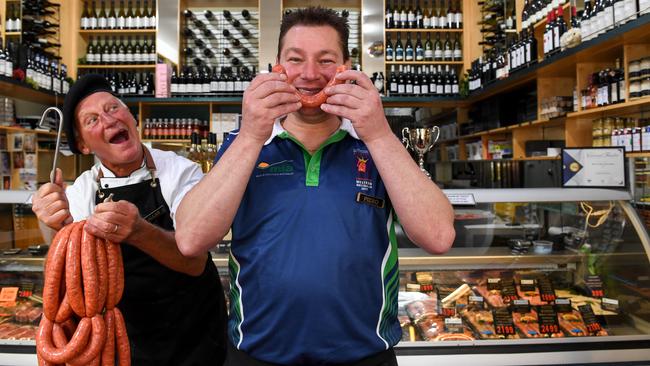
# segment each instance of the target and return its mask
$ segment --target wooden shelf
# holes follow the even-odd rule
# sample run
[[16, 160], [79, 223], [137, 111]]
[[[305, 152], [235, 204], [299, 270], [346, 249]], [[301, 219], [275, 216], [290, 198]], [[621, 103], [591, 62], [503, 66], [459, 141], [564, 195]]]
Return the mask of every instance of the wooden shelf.
[[519, 161], [533, 161], [552, 160], [559, 160], [560, 158], [560, 156], [537, 156], [533, 157], [527, 157], [514, 159], [512, 160]]
[[402, 65], [406, 64], [425, 65], [464, 65], [463, 61], [386, 61], [385, 64], [388, 65]]
[[650, 152], [629, 152], [625, 154], [626, 157], [635, 158], [649, 158], [650, 156]]
[[5, 32], [5, 36], [9, 37], [10, 36], [20, 36], [21, 34], [21, 32]]
[[123, 64], [109, 65], [103, 64], [101, 65], [78, 65], [78, 69], [155, 69], [155, 64], [137, 64], [121, 65]]
[[54, 132], [39, 130], [20, 127], [12, 126], [0, 126], [0, 130], [3, 130], [8, 132], [21, 133], [35, 133], [40, 135], [53, 136], [58, 135]]
[[385, 29], [386, 34], [387, 33], [444, 33], [451, 32], [462, 33], [464, 29]]
[[28, 84], [6, 77], [0, 77], [0, 95], [13, 98], [20, 100], [26, 100], [31, 102], [53, 106], [62, 104], [64, 95], [46, 91], [34, 89]]
[[567, 118], [572, 118], [595, 117], [603, 115], [610, 115], [608, 116], [619, 114], [621, 115], [633, 113], [643, 110], [643, 107], [650, 107], [650, 96], [637, 99], [622, 103], [593, 108], [567, 114]]
[[84, 35], [93, 35], [97, 34], [102, 35], [108, 35], [112, 34], [117, 35], [143, 35], [152, 34], [150, 35], [156, 34], [156, 29], [104, 29], [100, 30], [94, 29], [92, 30], [79, 30], [79, 34]]

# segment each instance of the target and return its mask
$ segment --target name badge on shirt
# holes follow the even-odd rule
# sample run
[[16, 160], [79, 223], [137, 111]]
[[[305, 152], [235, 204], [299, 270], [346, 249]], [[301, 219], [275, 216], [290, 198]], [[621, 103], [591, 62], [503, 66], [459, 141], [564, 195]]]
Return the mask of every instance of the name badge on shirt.
[[381, 209], [385, 207], [385, 200], [380, 198], [364, 194], [360, 192], [357, 192], [355, 202], [367, 204], [377, 208]]

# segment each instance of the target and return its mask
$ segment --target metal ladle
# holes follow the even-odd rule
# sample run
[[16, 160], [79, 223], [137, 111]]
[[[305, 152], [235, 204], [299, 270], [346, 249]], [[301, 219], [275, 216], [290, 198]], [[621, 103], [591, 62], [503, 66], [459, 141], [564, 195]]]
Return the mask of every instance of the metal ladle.
[[58, 116], [58, 129], [55, 150], [52, 169], [50, 173], [50, 182], [54, 183], [56, 175], [57, 160], [59, 152], [59, 149], [61, 138], [63, 122], [63, 116], [62, 112], [59, 108], [55, 107], [50, 107], [45, 110], [42, 115], [39, 123], [39, 127], [44, 128], [44, 122], [46, 117], [50, 111], [55, 111]]

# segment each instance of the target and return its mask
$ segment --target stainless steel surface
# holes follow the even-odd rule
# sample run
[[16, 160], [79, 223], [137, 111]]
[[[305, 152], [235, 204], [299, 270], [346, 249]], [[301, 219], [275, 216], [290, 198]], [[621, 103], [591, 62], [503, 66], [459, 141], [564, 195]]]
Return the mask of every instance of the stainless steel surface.
[[455, 194], [472, 193], [477, 203], [523, 202], [564, 202], [587, 201], [628, 201], [632, 199], [630, 192], [621, 190], [588, 188], [500, 188], [498, 189], [447, 189], [443, 190], [444, 193]]
[[156, 28], [156, 50], [158, 54], [164, 57], [173, 63], [178, 65], [179, 61], [180, 39], [180, 16], [181, 12], [179, 0], [165, 0], [163, 1], [157, 1], [156, 9], [157, 11], [156, 17], [157, 21]]
[[[384, 33], [383, 29], [384, 21], [384, 2], [375, 0], [361, 0], [361, 19], [362, 28], [361, 47], [360, 51], [361, 55], [361, 63], [362, 69], [366, 75], [371, 75], [375, 72], [384, 72], [384, 56], [383, 52], [378, 56], [373, 57], [369, 51], [373, 50], [373, 44], [376, 49], [376, 42], [384, 43]], [[384, 75], [385, 78], [389, 75]]]
[[[56, 112], [58, 119], [58, 125], [56, 143], [55, 150], [53, 158], [53, 164], [52, 169], [50, 173], [50, 182], [54, 183], [56, 172], [57, 161], [58, 157], [62, 131], [63, 123], [63, 116], [62, 112], [59, 108], [55, 107], [51, 107], [46, 109], [43, 113], [39, 122], [39, 127], [44, 127], [43, 124], [47, 115], [52, 111]], [[74, 141], [70, 141], [69, 143], [74, 143]]]

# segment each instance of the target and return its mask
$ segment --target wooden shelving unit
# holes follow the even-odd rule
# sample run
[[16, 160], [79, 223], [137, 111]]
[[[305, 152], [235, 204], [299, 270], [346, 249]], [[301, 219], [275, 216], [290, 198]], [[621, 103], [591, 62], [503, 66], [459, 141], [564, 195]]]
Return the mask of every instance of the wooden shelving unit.
[[650, 96], [641, 98], [626, 102], [589, 109], [570, 113], [566, 116], [569, 118], [586, 118], [584, 117], [596, 118], [601, 116], [624, 115], [632, 113], [637, 113], [643, 110], [650, 109]]
[[79, 30], [80, 35], [156, 35], [156, 29], [103, 29], [101, 30]]

